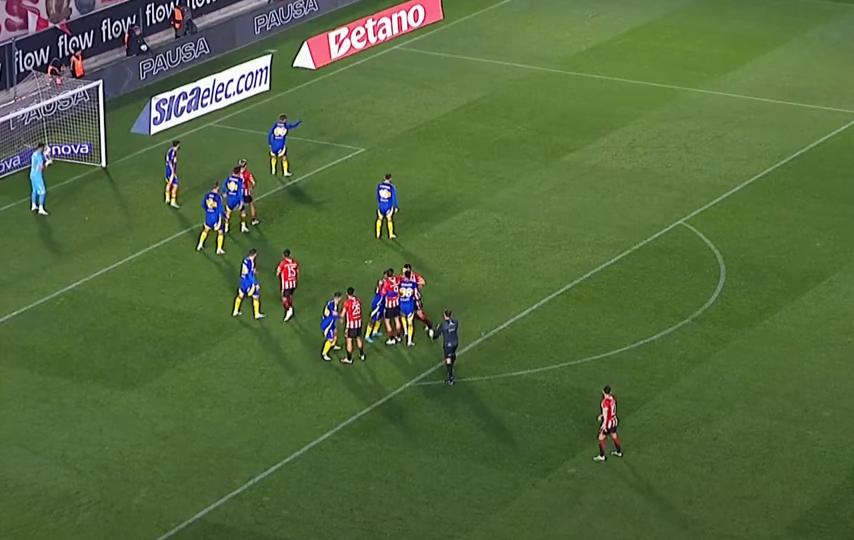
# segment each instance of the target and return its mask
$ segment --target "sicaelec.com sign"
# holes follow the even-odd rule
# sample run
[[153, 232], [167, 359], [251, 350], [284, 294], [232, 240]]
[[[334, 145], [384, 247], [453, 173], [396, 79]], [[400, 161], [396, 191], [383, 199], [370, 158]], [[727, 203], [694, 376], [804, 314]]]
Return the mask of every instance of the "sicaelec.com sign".
[[260, 57], [178, 88], [152, 97], [136, 121], [132, 130], [135, 133], [153, 135], [207, 114], [270, 90], [272, 54]]

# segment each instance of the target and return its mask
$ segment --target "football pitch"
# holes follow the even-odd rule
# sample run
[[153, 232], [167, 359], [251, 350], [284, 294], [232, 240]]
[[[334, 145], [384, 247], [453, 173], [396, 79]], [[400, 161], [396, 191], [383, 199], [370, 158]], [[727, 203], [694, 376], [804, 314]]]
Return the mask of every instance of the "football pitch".
[[[289, 67], [303, 39], [397, 2], [367, 0], [107, 105], [108, 170], [58, 164], [47, 172], [49, 218], [28, 214], [29, 182], [24, 174], [0, 182], [0, 535], [1, 540], [306, 540], [449, 539], [814, 540], [854, 538], [854, 392], [854, 227], [853, 2], [805, 0], [445, 0], [446, 21], [315, 73]], [[425, 276], [424, 308], [435, 319], [451, 307], [462, 324], [456, 387], [442, 385], [441, 347], [419, 332], [414, 348], [369, 345], [367, 363], [321, 362], [320, 312], [332, 293], [352, 285], [369, 302], [380, 272], [408, 263]], [[275, 50], [272, 92], [152, 137], [129, 133], [147, 97], [255, 57]], [[256, 177], [260, 227], [226, 238], [226, 256], [195, 252], [203, 194], [243, 157]], [[594, 464], [599, 398], [606, 383], [618, 398], [625, 457]], [[230, 317], [240, 262], [250, 248], [257, 248], [265, 321]], [[265, 133], [281, 112], [305, 122], [288, 141], [294, 177], [270, 176]], [[395, 242], [374, 239], [375, 185], [385, 172], [393, 173], [401, 205]], [[274, 270], [284, 247], [302, 264], [295, 319], [284, 324]], [[173, 138], [182, 140], [180, 211], [162, 204], [163, 154]]]

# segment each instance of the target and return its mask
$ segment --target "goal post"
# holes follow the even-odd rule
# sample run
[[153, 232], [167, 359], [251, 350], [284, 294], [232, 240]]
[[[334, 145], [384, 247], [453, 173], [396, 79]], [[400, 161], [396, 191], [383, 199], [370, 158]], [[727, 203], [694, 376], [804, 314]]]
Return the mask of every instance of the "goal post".
[[0, 93], [0, 178], [28, 168], [31, 155], [39, 143], [46, 143], [52, 160], [101, 167], [107, 166], [103, 82], [49, 77], [47, 74], [34, 72], [10, 91]]

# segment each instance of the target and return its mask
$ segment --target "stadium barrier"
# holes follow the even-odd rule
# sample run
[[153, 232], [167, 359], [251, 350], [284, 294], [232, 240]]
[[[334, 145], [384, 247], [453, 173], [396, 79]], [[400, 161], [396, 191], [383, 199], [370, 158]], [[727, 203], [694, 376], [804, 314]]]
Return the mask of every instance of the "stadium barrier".
[[223, 21], [216, 25], [200, 30], [197, 34], [177, 40], [153, 51], [149, 55], [133, 57], [95, 71], [88, 76], [104, 80], [104, 91], [108, 100], [136, 90], [191, 67], [249, 45], [303, 22], [362, 0], [284, 0], [268, 4], [263, 7]]
[[[66, 60], [76, 48], [80, 48], [87, 59], [112, 50], [123, 48], [124, 34], [131, 25], [139, 25], [143, 35], [147, 36], [170, 28], [170, 17], [177, 0], [127, 0], [82, 16], [67, 20], [61, 27], [53, 26], [30, 36], [13, 40], [0, 46], [0, 90], [8, 89], [25, 78], [33, 71], [45, 71], [48, 64], [54, 59]], [[188, 0], [195, 19], [236, 4], [243, 0]], [[313, 0], [299, 0], [309, 2]]]

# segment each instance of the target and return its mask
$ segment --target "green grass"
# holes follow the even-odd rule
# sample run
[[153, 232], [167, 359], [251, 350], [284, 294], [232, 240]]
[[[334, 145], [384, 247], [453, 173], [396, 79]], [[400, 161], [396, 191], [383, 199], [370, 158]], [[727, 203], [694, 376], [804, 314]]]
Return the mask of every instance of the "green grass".
[[[853, 130], [846, 130], [777, 167], [784, 160], [853, 120], [851, 3], [795, 0], [515, 0], [454, 23], [495, 3], [491, 0], [447, 1], [445, 27], [398, 49], [388, 45], [317, 73], [293, 70], [289, 64], [303, 38], [394, 2], [368, 0], [108, 105], [109, 173], [61, 164], [48, 172], [50, 218], [28, 215], [25, 175], [0, 182], [0, 291], [0, 539], [48, 539], [228, 540], [319, 539], [585, 539], [616, 536], [638, 540], [728, 539], [821, 540], [854, 537], [854, 436], [845, 424], [854, 414], [851, 323], [854, 313]], [[452, 306], [462, 323], [464, 340], [455, 389], [438, 384], [438, 370], [411, 384], [440, 360], [440, 349], [420, 335], [415, 349], [370, 346], [368, 363], [348, 366], [320, 362], [319, 312], [332, 292], [353, 284], [367, 301], [379, 271], [411, 262], [428, 280], [424, 301], [430, 315]], [[277, 49], [272, 92], [149, 139], [128, 132], [148, 96], [256, 56]], [[238, 158], [247, 158], [260, 182], [260, 228], [228, 237], [225, 258], [194, 252], [201, 196]], [[625, 459], [593, 464], [599, 390], [611, 384], [619, 400]], [[258, 248], [266, 321], [229, 317], [240, 260], [250, 247]], [[296, 184], [268, 176], [264, 132], [282, 110], [306, 122], [290, 141]], [[394, 173], [402, 206], [396, 243], [373, 239], [374, 185], [386, 171]], [[273, 268], [287, 246], [304, 267], [294, 322], [282, 324]], [[162, 154], [175, 136], [182, 139], [181, 211], [163, 207]], [[658, 232], [773, 166], [768, 172], [680, 226]], [[285, 465], [244, 490], [245, 483], [287, 458]]]

